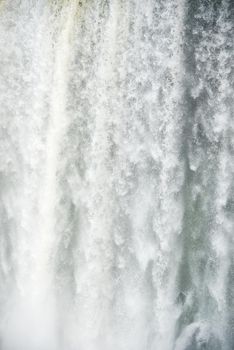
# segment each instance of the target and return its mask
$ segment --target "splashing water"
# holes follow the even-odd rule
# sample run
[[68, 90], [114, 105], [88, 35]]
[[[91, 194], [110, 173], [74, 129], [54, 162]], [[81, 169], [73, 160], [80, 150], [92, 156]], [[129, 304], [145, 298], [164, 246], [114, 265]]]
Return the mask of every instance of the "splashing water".
[[232, 0], [36, 0], [1, 0], [0, 5], [0, 251], [0, 350], [232, 350], [234, 346], [234, 131], [234, 5]]

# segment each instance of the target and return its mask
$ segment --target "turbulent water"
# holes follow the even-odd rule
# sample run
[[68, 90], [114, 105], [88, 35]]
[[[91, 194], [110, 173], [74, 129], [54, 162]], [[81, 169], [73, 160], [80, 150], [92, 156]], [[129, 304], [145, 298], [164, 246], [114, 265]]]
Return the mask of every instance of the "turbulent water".
[[0, 0], [0, 350], [234, 350], [234, 18], [234, 0]]

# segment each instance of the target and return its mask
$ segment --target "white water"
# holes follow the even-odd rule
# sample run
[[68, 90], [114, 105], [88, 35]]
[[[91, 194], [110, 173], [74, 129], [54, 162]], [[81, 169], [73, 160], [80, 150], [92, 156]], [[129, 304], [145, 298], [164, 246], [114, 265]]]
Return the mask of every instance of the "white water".
[[82, 0], [1, 0], [0, 5], [0, 350], [232, 350], [234, 346], [234, 159], [234, 91], [233, 86], [234, 50], [233, 45], [234, 25], [234, 7], [231, 0]]

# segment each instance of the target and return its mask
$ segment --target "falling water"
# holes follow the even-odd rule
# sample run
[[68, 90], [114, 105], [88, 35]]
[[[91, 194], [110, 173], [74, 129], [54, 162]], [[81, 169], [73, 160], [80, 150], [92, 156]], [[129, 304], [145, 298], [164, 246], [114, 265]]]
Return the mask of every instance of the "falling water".
[[234, 69], [234, 4], [231, 0], [0, 0], [0, 350], [234, 350]]

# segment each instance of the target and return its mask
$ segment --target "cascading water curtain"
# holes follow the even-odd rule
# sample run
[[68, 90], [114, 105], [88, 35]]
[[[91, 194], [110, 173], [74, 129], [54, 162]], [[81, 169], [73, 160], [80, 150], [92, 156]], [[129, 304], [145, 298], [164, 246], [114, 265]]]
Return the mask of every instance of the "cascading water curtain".
[[0, 0], [0, 350], [234, 350], [234, 0]]

